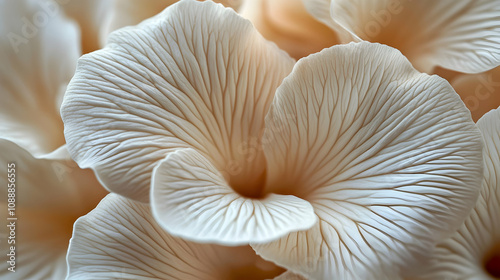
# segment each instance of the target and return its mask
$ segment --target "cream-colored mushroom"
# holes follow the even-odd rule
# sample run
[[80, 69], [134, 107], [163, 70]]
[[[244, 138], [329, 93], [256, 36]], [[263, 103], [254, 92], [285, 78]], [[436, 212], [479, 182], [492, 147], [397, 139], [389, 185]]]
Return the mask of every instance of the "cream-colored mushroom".
[[310, 13], [337, 32], [343, 43], [363, 40], [385, 44], [398, 49], [410, 60], [416, 69], [431, 74], [436, 66], [466, 73], [477, 73], [489, 70], [500, 65], [500, 0], [479, 0], [475, 1], [467, 0], [420, 0], [416, 1], [408, 0], [302, 0]]
[[297, 62], [263, 38], [250, 23], [232, 11], [214, 3], [185, 0], [172, 5], [160, 14], [136, 26], [112, 33], [104, 49], [82, 57], [64, 100], [62, 113], [69, 150], [81, 167], [93, 168], [108, 189], [132, 199], [151, 203], [153, 217], [169, 234], [192, 241], [235, 246], [249, 244], [262, 256], [296, 273], [315, 279], [365, 279], [369, 277], [392, 277], [417, 264], [432, 247], [459, 227], [477, 198], [482, 176], [482, 146], [480, 134], [464, 105], [448, 83], [439, 77], [418, 73], [400, 52], [390, 47], [366, 42], [332, 47]]
[[71, 280], [84, 279], [152, 279], [215, 280], [250, 279], [254, 280], [263, 279], [270, 279], [277, 276], [276, 280], [297, 280], [304, 279], [289, 272], [283, 273], [284, 269], [277, 266], [258, 257], [249, 246], [231, 247], [190, 242], [170, 235], [159, 226], [151, 215], [151, 210], [148, 205], [132, 201], [114, 194], [110, 194], [100, 203], [96, 209], [76, 222], [73, 236], [68, 253], [69, 274], [67, 279]]
[[494, 109], [483, 116], [477, 123], [483, 137], [485, 145], [483, 154], [484, 158], [484, 176], [479, 199], [473, 210], [458, 231], [450, 238], [439, 244], [436, 249], [429, 265], [425, 267], [428, 271], [424, 273], [425, 269], [422, 270], [420, 276], [414, 279], [492, 280], [500, 278], [500, 183], [499, 179], [500, 169], [500, 109]]
[[[15, 222], [12, 233], [5, 223], [0, 229], [0, 241], [3, 250], [8, 248], [9, 252], [2, 253], [0, 265], [0, 279], [64, 279], [66, 272], [66, 263], [65, 256], [72, 229], [73, 222], [80, 216], [93, 209], [106, 192], [96, 179], [91, 170], [82, 170], [72, 161], [66, 148], [63, 133], [63, 126], [59, 112], [60, 105], [65, 88], [73, 74], [80, 51], [80, 44], [77, 27], [60, 12], [54, 12], [55, 3], [51, 1], [7, 0], [0, 2], [0, 68], [0, 165], [14, 171], [8, 172], [5, 168], [0, 174], [0, 216], [2, 221]], [[14, 245], [15, 259], [14, 272], [7, 270], [11, 266], [9, 253]], [[7, 188], [12, 182], [14, 177], [14, 187]], [[11, 217], [18, 220], [6, 220]]]

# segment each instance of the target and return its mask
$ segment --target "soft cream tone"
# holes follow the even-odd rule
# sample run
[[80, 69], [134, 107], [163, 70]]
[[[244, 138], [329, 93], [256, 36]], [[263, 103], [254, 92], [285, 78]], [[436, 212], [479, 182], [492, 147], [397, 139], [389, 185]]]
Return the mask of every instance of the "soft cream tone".
[[249, 280], [270, 279], [276, 276], [275, 280], [302, 280], [302, 278], [279, 267], [258, 257], [249, 246], [235, 247], [227, 247], [216, 245], [194, 243], [169, 235], [157, 224], [151, 214], [151, 208], [147, 205], [132, 201], [114, 194], [110, 194], [101, 202], [97, 208], [87, 215], [79, 219], [75, 224], [75, 231], [68, 252], [68, 259], [69, 269], [68, 280], [87, 279], [155, 279], [210, 280]]
[[[0, 62], [0, 167], [5, 168], [0, 174], [0, 217], [2, 221], [7, 221], [8, 176], [7, 167], [9, 163], [15, 163], [16, 193], [16, 244], [7, 244], [8, 228], [5, 224], [0, 227], [0, 242], [3, 253], [0, 260], [0, 279], [64, 279], [66, 272], [65, 256], [72, 229], [73, 222], [80, 216], [89, 212], [106, 193], [97, 181], [91, 170], [82, 170], [72, 161], [64, 143], [63, 128], [59, 110], [65, 88], [74, 72], [76, 62], [80, 53], [80, 43], [77, 26], [64, 17], [62, 12], [48, 14], [47, 7], [55, 2], [45, 1], [16, 0], [1, 0], [0, 5]], [[10, 245], [16, 245], [16, 273], [8, 271], [7, 255]], [[35, 15], [41, 18], [45, 15], [45, 21], [37, 23]], [[26, 24], [24, 19], [31, 21], [32, 28]]]
[[329, 27], [318, 21], [307, 12], [301, 0], [251, 0], [245, 1], [240, 11], [240, 14], [251, 21], [257, 30], [267, 39], [276, 43], [282, 49], [286, 51], [293, 57], [298, 59], [322, 50], [322, 49], [339, 43], [337, 36]]
[[491, 280], [500, 278], [500, 182], [499, 178], [500, 170], [500, 109], [495, 109], [484, 115], [477, 124], [484, 138], [485, 148], [483, 152], [485, 165], [483, 182], [479, 199], [475, 207], [465, 222], [453, 236], [437, 246], [430, 266], [425, 267], [430, 271], [424, 274], [421, 270], [421, 277], [416, 279], [424, 279], [428, 280], [435, 279], [478, 280]]
[[[59, 11], [60, 8], [65, 12], [68, 17], [74, 19], [78, 24], [80, 31], [82, 49], [82, 53], [88, 53], [101, 48], [105, 42], [105, 35], [100, 33], [103, 33], [103, 28], [110, 20], [110, 18], [114, 13], [113, 0], [58, 0], [58, 6], [55, 1], [51, 1], [56, 5], [53, 9]], [[129, 17], [124, 15], [125, 19]], [[141, 1], [145, 2], [148, 0], [143, 0]], [[121, 0], [125, 3], [127, 1]]]
[[500, 65], [500, 0], [390, 0], [302, 0], [310, 13], [336, 31], [343, 43], [363, 40], [382, 43], [397, 48], [411, 61], [415, 68], [424, 72], [431, 73], [436, 66], [467, 73], [476, 73], [489, 70]]
[[150, 202], [154, 218], [169, 234], [193, 241], [231, 245], [251, 244], [260, 255], [290, 270], [314, 279], [363, 279], [369, 277], [390, 278], [398, 276], [418, 264], [435, 243], [446, 237], [461, 224], [475, 202], [482, 177], [481, 137], [465, 107], [448, 83], [439, 77], [418, 73], [400, 52], [387, 46], [367, 42], [333, 47], [303, 59], [297, 63], [273, 44], [263, 39], [251, 25], [232, 10], [213, 3], [186, 0], [173, 5], [160, 14], [136, 26], [112, 33], [105, 49], [80, 58], [76, 74], [69, 87], [62, 106], [62, 113], [69, 150], [80, 166], [92, 168], [109, 190], [139, 201]]

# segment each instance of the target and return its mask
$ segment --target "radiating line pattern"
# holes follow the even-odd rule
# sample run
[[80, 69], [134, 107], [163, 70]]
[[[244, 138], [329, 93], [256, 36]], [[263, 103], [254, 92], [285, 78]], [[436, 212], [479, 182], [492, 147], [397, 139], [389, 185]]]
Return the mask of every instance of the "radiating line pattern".
[[[417, 72], [397, 50], [381, 45], [364, 42], [345, 46], [335, 46], [301, 60], [279, 88], [266, 121], [268, 145], [264, 146], [268, 170], [267, 188], [269, 192], [294, 194], [312, 203], [319, 222], [311, 230], [291, 234], [271, 244], [253, 244], [256, 251], [264, 257], [292, 270], [306, 274], [314, 279], [324, 279], [333, 276], [340, 279], [391, 278], [408, 271], [428, 253], [434, 243], [441, 240], [456, 229], [473, 206], [478, 194], [482, 171], [481, 143], [478, 131], [456, 93], [445, 80]], [[279, 127], [279, 133], [274, 132], [273, 127]]]
[[204, 157], [192, 149], [185, 149], [172, 153], [156, 167], [153, 173], [151, 199], [154, 216], [171, 234], [180, 236], [199, 242], [210, 242], [228, 245], [243, 245], [253, 241], [261, 243], [272, 241], [288, 233], [309, 228], [315, 224], [317, 220], [310, 203], [292, 195], [286, 195], [270, 194], [263, 198], [259, 199], [244, 197], [234, 192], [224, 179], [221, 173]]
[[500, 0], [479, 0], [475, 1], [465, 0], [442, 0], [438, 1], [430, 0], [421, 0], [417, 1], [407, 0], [303, 0], [309, 12], [338, 32], [343, 43], [363, 40], [385, 44], [398, 49], [408, 58], [417, 69], [424, 72], [431, 73], [436, 66], [467, 73], [477, 73], [489, 70], [500, 65]]
[[168, 279], [191, 280], [204, 279], [209, 280], [242, 279], [242, 277], [252, 277], [249, 279], [270, 279], [284, 271], [272, 264], [264, 261], [257, 256], [249, 246], [237, 247], [228, 247], [215, 245], [195, 243], [176, 238], [166, 233], [155, 221], [151, 215], [151, 208], [145, 204], [126, 199], [115, 194], [111, 194], [104, 199], [95, 210], [78, 220], [75, 225], [74, 235], [71, 241], [68, 257], [69, 270], [68, 279], [131, 279]]
[[263, 128], [264, 118], [279, 82], [291, 71], [294, 60], [274, 45], [266, 41], [253, 28], [250, 22], [243, 19], [230, 9], [213, 9], [213, 3], [202, 3], [195, 5], [190, 1], [183, 1], [172, 6], [161, 14], [142, 23], [136, 27], [125, 28], [110, 35], [108, 46], [104, 49], [82, 57], [79, 61], [77, 73], [70, 84], [63, 104], [62, 113], [69, 150], [81, 167], [93, 167], [107, 188], [133, 199], [148, 201], [151, 172], [156, 163], [169, 153], [180, 148], [194, 148], [212, 160], [218, 169], [226, 172], [233, 186], [241, 186], [242, 192], [260, 191], [244, 188], [260, 178], [264, 170], [264, 159], [261, 150], [253, 149], [248, 143], [258, 140]]
[[431, 264], [427, 266], [427, 272], [416, 279], [471, 279], [478, 280], [495, 278], [486, 271], [486, 264], [491, 257], [500, 255], [500, 190], [498, 177], [500, 173], [500, 110], [496, 109], [487, 113], [479, 120], [477, 124], [484, 138], [485, 145], [483, 153], [484, 157], [484, 177], [480, 195], [475, 207], [459, 230], [450, 238], [438, 245], [431, 260]]

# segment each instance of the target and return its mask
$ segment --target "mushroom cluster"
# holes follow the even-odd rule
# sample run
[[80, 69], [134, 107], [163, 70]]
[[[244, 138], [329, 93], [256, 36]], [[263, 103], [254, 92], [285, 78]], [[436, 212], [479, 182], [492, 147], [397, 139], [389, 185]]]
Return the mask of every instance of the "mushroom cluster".
[[0, 161], [4, 169], [0, 172], [2, 217], [0, 279], [139, 279], [228, 280], [235, 279], [318, 280], [338, 279], [413, 280], [500, 279], [500, 173], [500, 0], [237, 0], [207, 1], [183, 0], [0, 0]]

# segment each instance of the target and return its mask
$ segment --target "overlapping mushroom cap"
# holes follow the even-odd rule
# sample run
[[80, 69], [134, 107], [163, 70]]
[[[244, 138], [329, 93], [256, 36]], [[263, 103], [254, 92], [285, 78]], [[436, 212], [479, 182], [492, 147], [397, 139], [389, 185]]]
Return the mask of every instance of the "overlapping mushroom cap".
[[75, 228], [68, 255], [69, 272], [67, 279], [173, 279], [193, 280], [268, 279], [292, 280], [301, 278], [279, 267], [258, 257], [249, 246], [231, 247], [190, 242], [170, 235], [161, 229], [152, 216], [148, 205], [132, 201], [114, 194], [109, 194], [92, 212], [78, 220], [75, 224]]
[[500, 65], [500, 0], [442, 0], [436, 1], [430, 0], [302, 0], [310, 13], [337, 32], [342, 42], [346, 42], [363, 40], [382, 43], [397, 48], [411, 61], [415, 68], [424, 72], [431, 73], [436, 66], [467, 73], [476, 73], [489, 70]]
[[105, 191], [96, 179], [91, 170], [82, 170], [72, 161], [66, 148], [63, 133], [63, 125], [59, 112], [60, 104], [68, 82], [73, 74], [80, 51], [80, 43], [77, 26], [63, 15], [60, 8], [55, 12], [56, 3], [51, 1], [17, 0], [0, 0], [0, 99], [0, 165], [5, 168], [0, 174], [0, 203], [2, 220], [16, 223], [12, 230], [4, 224], [0, 229], [0, 242], [2, 249], [8, 250], [11, 246], [15, 246], [15, 273], [9, 271], [10, 250], [5, 252], [0, 259], [0, 279], [63, 279], [66, 273], [66, 262], [65, 258], [73, 222], [80, 216], [91, 210], [104, 195]]
[[484, 177], [479, 200], [471, 213], [459, 230], [450, 238], [438, 245], [436, 249], [427, 273], [416, 279], [498, 279], [500, 274], [500, 182], [497, 177], [500, 172], [500, 109], [495, 109], [484, 115], [477, 124], [484, 138], [485, 146], [483, 154], [485, 163]]
[[[262, 134], [264, 119], [275, 91], [282, 79], [290, 72], [294, 62], [288, 55], [263, 39], [252, 27], [250, 23], [242, 19], [233, 11], [209, 3], [200, 5], [188, 1], [167, 10], [162, 14], [143, 23], [137, 27], [125, 28], [114, 33], [106, 49], [84, 56], [80, 59], [77, 73], [68, 89], [62, 111], [71, 152], [81, 166], [92, 166], [110, 189], [137, 200], [147, 201], [149, 197], [149, 182], [153, 167], [168, 154], [180, 148], [195, 148], [213, 160], [219, 169], [224, 170], [236, 190], [248, 196], [259, 196], [260, 190], [253, 190], [261, 180], [266, 166], [263, 153], [250, 146], [250, 141], [258, 142]], [[254, 176], [249, 181], [246, 174]]]
[[[388, 278], [392, 272], [401, 273], [400, 268], [410, 270], [433, 242], [450, 233], [470, 209], [476, 197], [481, 167], [480, 145], [477, 132], [466, 110], [451, 87], [439, 77], [418, 73], [398, 51], [384, 46], [364, 43], [333, 47], [299, 61], [292, 72], [278, 89], [265, 125], [284, 127], [279, 133], [271, 133], [269, 145], [264, 146], [268, 167], [267, 186], [271, 192], [291, 193], [312, 203], [319, 221], [311, 230], [292, 234], [270, 244], [253, 246], [259, 254], [284, 266], [306, 273], [314, 279], [323, 279], [335, 274], [339, 279]], [[282, 117], [294, 116], [290, 121]]]
[[[34, 158], [31, 154], [14, 143], [0, 138], [0, 164], [16, 171], [9, 173], [16, 175], [8, 177], [7, 171], [0, 176], [0, 183], [5, 187], [0, 190], [1, 200], [0, 205], [4, 210], [0, 216], [5, 221], [9, 218], [16, 218], [15, 233], [11, 234], [9, 227], [3, 226], [0, 230], [0, 241], [5, 249], [15, 246], [17, 266], [14, 274], [6, 269], [10, 266], [8, 252], [2, 255], [0, 266], [0, 279], [63, 279], [66, 274], [66, 256], [69, 240], [72, 234], [72, 225], [77, 218], [93, 209], [106, 192], [99, 184], [91, 170], [81, 170], [66, 154], [67, 159], [44, 159]], [[15, 203], [8, 207], [9, 190], [6, 186], [13, 182], [15, 187]], [[8, 236], [15, 236], [14, 243], [7, 243]], [[58, 155], [65, 155], [63, 146]], [[15, 209], [12, 216], [8, 208]]]
[[194, 241], [231, 245], [251, 244], [260, 255], [294, 272], [316, 279], [361, 279], [369, 276], [393, 277], [421, 260], [431, 247], [458, 227], [474, 204], [482, 176], [481, 137], [459, 97], [444, 79], [417, 72], [399, 51], [379, 44], [363, 43], [335, 46], [301, 60], [294, 66], [295, 61], [257, 33], [249, 22], [238, 16], [234, 11], [209, 2], [202, 3], [186, 0], [173, 5], [159, 15], [138, 25], [112, 33], [105, 49], [82, 57], [63, 102], [62, 113], [69, 150], [80, 166], [93, 168], [101, 181], [109, 190], [139, 201], [150, 202], [155, 219], [170, 234]]

